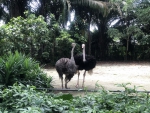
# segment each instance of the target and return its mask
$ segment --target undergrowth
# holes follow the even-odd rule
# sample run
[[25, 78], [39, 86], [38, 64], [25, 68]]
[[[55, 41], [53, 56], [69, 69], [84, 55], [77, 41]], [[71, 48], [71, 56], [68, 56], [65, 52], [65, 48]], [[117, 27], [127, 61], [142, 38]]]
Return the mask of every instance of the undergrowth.
[[40, 67], [38, 62], [31, 58], [26, 56], [25, 55], [20, 53], [16, 51], [13, 55], [13, 53], [10, 53], [0, 58], [0, 85], [4, 85], [5, 87], [10, 86], [17, 82], [20, 83], [24, 84], [33, 85], [37, 87], [52, 87], [51, 81], [52, 83], [52, 77], [47, 77], [46, 73], [44, 73]]
[[116, 93], [110, 92], [106, 90], [103, 88], [99, 88], [98, 92], [96, 93], [92, 93], [88, 94], [88, 93], [84, 96], [78, 96], [74, 97], [70, 94], [61, 94], [63, 93], [57, 94], [51, 93], [47, 93], [43, 91], [38, 91], [37, 92], [36, 87], [28, 85], [19, 84], [14, 84], [14, 85], [10, 87], [0, 91], [0, 107], [1, 113], [149, 113], [150, 109], [150, 102], [149, 95], [143, 92], [138, 92], [135, 87], [132, 89], [126, 86], [129, 84], [121, 84], [120, 87], [123, 87], [125, 90], [121, 92]]

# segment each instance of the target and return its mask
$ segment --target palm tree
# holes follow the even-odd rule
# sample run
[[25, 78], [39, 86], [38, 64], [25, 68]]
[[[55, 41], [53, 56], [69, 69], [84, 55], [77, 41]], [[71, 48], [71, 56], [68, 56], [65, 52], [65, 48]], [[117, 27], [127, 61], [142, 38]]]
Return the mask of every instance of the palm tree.
[[[53, 13], [55, 15], [56, 21], [60, 21], [60, 23], [64, 23], [62, 25], [64, 28], [67, 21], [70, 17], [70, 14], [71, 10], [75, 9], [77, 15], [81, 15], [79, 16], [81, 17], [83, 22], [87, 24], [87, 26], [80, 30], [84, 31], [88, 40], [88, 54], [91, 54], [92, 38], [91, 39], [90, 24], [95, 22], [98, 28], [98, 38], [94, 45], [98, 46], [97, 47], [97, 51], [98, 51], [96, 56], [100, 56], [102, 60], [103, 59], [106, 58], [103, 56], [105, 56], [107, 49], [107, 33], [106, 35], [108, 25], [107, 25], [110, 18], [109, 19], [112, 9], [117, 9], [121, 16], [121, 13], [119, 5], [115, 3], [111, 3], [107, 0], [99, 1], [101, 0], [56, 0], [58, 1], [50, 0], [39, 0], [40, 4], [37, 10], [37, 14], [43, 15], [45, 18], [47, 17], [49, 12]], [[31, 7], [29, 5], [29, 3], [33, 0], [12, 0], [14, 1], [7, 0], [3, 0], [4, 5], [7, 6], [9, 13], [8, 13], [10, 18], [18, 16], [24, 16], [24, 13], [23, 13], [28, 7], [28, 10], [31, 10]], [[14, 9], [12, 8], [15, 7]], [[100, 53], [99, 51], [100, 48]]]
[[96, 42], [95, 41], [95, 45], [97, 45], [97, 51], [99, 51], [97, 55], [95, 56], [99, 57], [104, 60], [107, 52], [107, 33], [106, 35], [108, 25], [107, 25], [110, 20], [110, 15], [112, 10], [117, 10], [122, 16], [121, 11], [119, 5], [116, 3], [111, 3], [107, 0], [102, 1], [98, 0], [62, 0], [65, 1], [67, 5], [65, 6], [69, 6], [68, 8], [69, 12], [71, 9], [75, 9], [77, 15], [81, 15], [80, 16], [86, 24], [87, 22], [87, 26], [84, 30], [84, 31], [87, 35], [86, 34], [88, 41], [88, 54], [91, 54], [92, 39], [91, 36], [90, 26], [92, 22], [96, 23], [96, 24], [98, 28], [98, 38]]

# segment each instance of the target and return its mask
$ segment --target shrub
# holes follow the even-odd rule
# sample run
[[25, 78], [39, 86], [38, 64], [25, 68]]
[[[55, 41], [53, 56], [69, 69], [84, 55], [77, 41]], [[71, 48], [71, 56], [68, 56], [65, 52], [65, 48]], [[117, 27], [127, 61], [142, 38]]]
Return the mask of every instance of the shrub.
[[142, 93], [137, 92], [135, 89], [131, 89], [125, 86], [122, 86], [126, 89], [125, 90], [121, 92], [115, 93], [107, 91], [104, 89], [99, 89], [98, 93], [93, 93], [87, 94], [84, 96], [79, 96], [73, 97], [72, 95], [68, 94], [56, 94], [36, 91], [36, 88], [33, 86], [18, 84], [14, 84], [13, 86], [9, 86], [9, 87], [1, 91], [0, 92], [0, 113], [149, 113], [150, 109], [150, 102], [149, 95]]
[[8, 86], [12, 85], [16, 82], [21, 82], [19, 83], [33, 85], [37, 87], [51, 87], [52, 77], [47, 77], [46, 73], [43, 72], [40, 67], [38, 63], [34, 60], [33, 59], [22, 54], [17, 52], [14, 53], [16, 54], [10, 53], [9, 54], [4, 56], [5, 57], [0, 58], [0, 85]]

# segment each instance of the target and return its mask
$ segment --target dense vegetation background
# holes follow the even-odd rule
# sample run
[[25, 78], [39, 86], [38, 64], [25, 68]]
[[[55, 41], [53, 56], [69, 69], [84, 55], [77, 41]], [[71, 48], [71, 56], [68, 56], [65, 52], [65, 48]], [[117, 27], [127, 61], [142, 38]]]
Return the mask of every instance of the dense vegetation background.
[[12, 0], [14, 1], [6, 0], [0, 0], [0, 17], [6, 24], [0, 27], [0, 46], [1, 56], [9, 51], [13, 52], [17, 50], [18, 51], [26, 54], [36, 59], [42, 63], [49, 63], [54, 64], [59, 58], [64, 57], [70, 57], [70, 50], [71, 48], [70, 43], [75, 42], [78, 44], [75, 53], [81, 53], [81, 44], [84, 43], [86, 44], [86, 53], [94, 55], [96, 59], [101, 61], [104, 60], [149, 60], [150, 52], [150, 24], [150, 20], [149, 16], [150, 8], [150, 2], [147, 0], [124, 0], [126, 1], [118, 0], [105, 0], [101, 1], [89, 0], [48, 0]]
[[0, 113], [15, 113], [13, 112], [22, 113], [64, 113], [105, 113], [149, 113], [150, 109], [150, 101], [148, 93], [141, 92], [137, 92], [137, 87], [135, 86], [132, 90], [126, 86], [129, 84], [120, 84], [119, 86], [124, 88], [124, 91], [116, 93], [109, 92], [97, 85], [98, 91], [96, 94], [90, 94], [83, 97], [74, 97], [69, 94], [55, 94], [37, 90], [38, 87], [47, 88], [52, 88], [52, 77], [46, 75], [42, 70], [40, 66], [47, 63], [54, 65], [57, 60], [62, 57], [70, 57], [71, 43], [76, 41], [77, 45], [75, 52], [76, 54], [81, 52], [81, 44], [86, 43], [86, 53], [94, 55], [96, 59], [101, 61], [106, 60], [126, 60], [145, 60], [143, 61], [149, 60], [150, 54], [150, 0], [0, 0], [0, 20], [5, 24], [0, 27]]

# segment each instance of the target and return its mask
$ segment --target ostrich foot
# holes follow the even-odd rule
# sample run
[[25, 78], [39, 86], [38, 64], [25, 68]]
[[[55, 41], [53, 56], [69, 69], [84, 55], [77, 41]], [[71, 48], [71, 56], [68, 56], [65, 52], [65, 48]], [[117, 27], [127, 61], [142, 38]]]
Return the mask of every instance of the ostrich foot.
[[78, 84], [74, 87], [78, 88], [79, 86], [79, 84]]
[[67, 89], [71, 89], [67, 87], [68, 86], [66, 84], [65, 87]]
[[83, 89], [85, 87], [83, 83], [82, 86]]
[[67, 87], [67, 84], [65, 87], [67, 89], [71, 89]]

